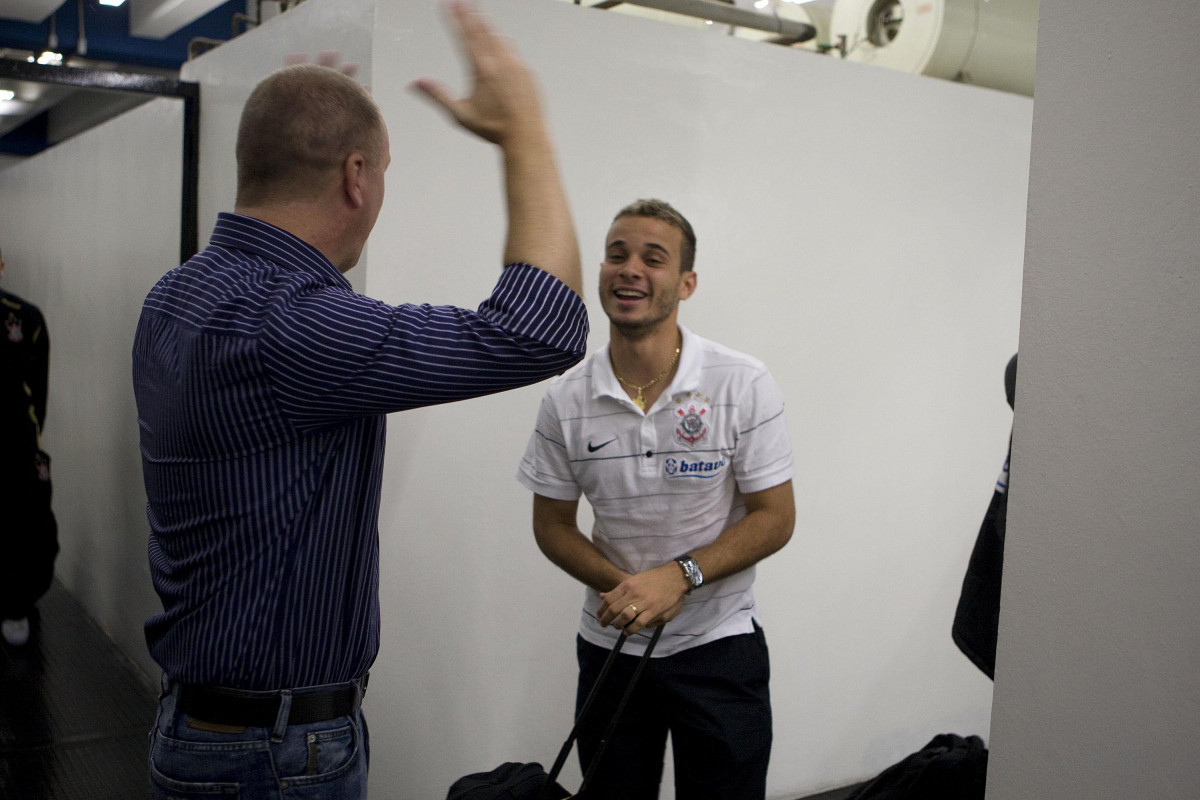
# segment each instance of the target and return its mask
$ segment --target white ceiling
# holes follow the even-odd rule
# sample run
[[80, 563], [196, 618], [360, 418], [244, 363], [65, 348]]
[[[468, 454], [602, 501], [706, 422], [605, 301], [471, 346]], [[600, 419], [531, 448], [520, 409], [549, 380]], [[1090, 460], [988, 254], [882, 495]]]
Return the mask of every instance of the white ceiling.
[[130, 7], [130, 31], [131, 35], [155, 39], [165, 38], [222, 4], [225, 0], [128, 0]]
[[41, 23], [62, 4], [64, 0], [4, 0], [3, 7], [0, 11], [0, 17], [26, 22]]

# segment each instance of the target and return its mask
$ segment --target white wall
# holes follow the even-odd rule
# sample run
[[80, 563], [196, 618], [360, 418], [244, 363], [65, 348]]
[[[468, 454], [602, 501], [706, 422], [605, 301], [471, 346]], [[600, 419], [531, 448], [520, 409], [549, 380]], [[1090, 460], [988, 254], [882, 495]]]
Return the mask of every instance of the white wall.
[[[1002, 369], [1016, 349], [1031, 101], [559, 3], [508, 0], [485, 5], [540, 74], [581, 238], [591, 293], [611, 214], [637, 196], [658, 195], [676, 204], [697, 227], [699, 290], [683, 309], [682, 320], [699, 333], [762, 356], [784, 387], [797, 457], [798, 525], [794, 542], [760, 569], [759, 592], [773, 657], [777, 740], [769, 785], [774, 796], [789, 797], [869, 776], [944, 731], [987, 734], [991, 685], [954, 647], [948, 634], [967, 558], [1005, 453], [1012, 418], [1003, 394]], [[404, 787], [403, 797], [432, 797], [455, 777], [508, 760], [552, 759], [569, 725], [573, 689], [573, 637], [582, 591], [538, 554], [529, 530], [530, 496], [512, 479], [544, 386], [502, 396], [397, 415], [391, 423], [382, 525], [384, 640], [368, 700], [376, 743], [400, 743], [373, 770], [373, 787]], [[429, 4], [379, 6], [373, 72], [393, 140], [388, 195], [373, 241], [368, 293], [389, 299], [477, 304], [494, 281], [504, 231], [496, 153], [455, 130], [403, 86], [424, 73], [463, 83], [455, 52]], [[606, 339], [605, 319], [593, 302], [593, 347]]]
[[149, 673], [153, 664], [146, 651], [140, 622], [161, 607], [150, 583], [146, 552], [146, 516], [129, 359], [141, 300], [164, 271], [178, 262], [183, 112], [182, 101], [157, 99], [0, 173], [0, 242], [7, 265], [4, 285], [42, 308], [51, 338], [49, 397], [43, 444], [52, 457], [53, 507], [58, 521], [61, 551], [56, 564], [57, 575], [124, 650]]
[[[798, 525], [792, 544], [760, 569], [759, 592], [773, 657], [776, 739], [771, 796], [787, 798], [868, 777], [943, 731], [986, 734], [992, 686], [954, 647], [948, 633], [963, 571], [1005, 449], [1011, 419], [1002, 391], [1002, 368], [1016, 348], [1031, 103], [1028, 99], [846, 63], [805, 53], [545, 0], [489, 0], [484, 4], [540, 74], [583, 246], [590, 292], [608, 220], [621, 204], [653, 194], [674, 202], [697, 226], [699, 288], [681, 316], [694, 331], [763, 357], [785, 390], [797, 460]], [[373, 734], [372, 794], [402, 798], [437, 797], [457, 776], [508, 760], [551, 760], [569, 726], [574, 677], [573, 636], [582, 591], [536, 552], [529, 529], [530, 497], [512, 478], [544, 386], [500, 396], [392, 417], [382, 519], [384, 642], [366, 703]], [[405, 86], [424, 73], [460, 82], [461, 66], [433, 4], [312, 1], [199, 59], [184, 74], [203, 83], [201, 234], [233, 199], [233, 143], [239, 106], [252, 85], [291, 52], [338, 48], [363, 63], [392, 133], [388, 197], [371, 243], [371, 269], [351, 272], [356, 284], [384, 300], [478, 304], [496, 279], [504, 228], [497, 155], [452, 127]], [[131, 514], [114, 538], [137, 544], [137, 557], [95, 569], [92, 580], [131, 609], [119, 639], [145, 662], [140, 634], [149, 586], [144, 563], [145, 518]], [[149, 281], [175, 263], [175, 234], [142, 263], [163, 262], [126, 298], [121, 317], [127, 337]], [[128, 339], [106, 363], [105, 382], [128, 391]], [[110, 501], [141, 510], [140, 475], [134, 465]], [[6, 255], [35, 253], [43, 238], [1, 228]], [[132, 400], [120, 414], [130, 429], [118, 448], [136, 459]], [[79, 256], [48, 265], [65, 287]], [[593, 347], [606, 338], [604, 318], [593, 304]], [[89, 163], [102, 163], [116, 145], [97, 139]], [[52, 315], [56, 343], [71, 330], [71, 316]], [[133, 169], [111, 177], [143, 186]], [[103, 276], [117, 276], [122, 265], [105, 263]], [[129, 130], [130, 146], [153, 147]], [[579, 782], [573, 758], [564, 782]], [[163, 157], [179, 158], [174, 138]]]
[[1200, 158], [1195, 132], [1200, 128], [1200, 55], [1191, 43], [1200, 27], [1200, 14], [1192, 0], [1154, 0], [1133, 5], [1115, 0], [1044, 0], [1041, 13], [1016, 427], [989, 778], [989, 800], [1062, 797], [1108, 800], [1142, 797], [1182, 800], [1200, 796], [1200, 680], [1197, 676], [1200, 545], [1200, 284], [1197, 280]]

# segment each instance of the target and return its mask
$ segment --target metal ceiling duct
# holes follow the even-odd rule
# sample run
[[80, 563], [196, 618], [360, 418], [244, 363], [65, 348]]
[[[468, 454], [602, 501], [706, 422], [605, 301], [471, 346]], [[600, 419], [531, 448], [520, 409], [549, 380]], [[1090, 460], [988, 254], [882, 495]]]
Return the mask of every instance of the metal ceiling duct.
[[[803, 3], [797, 3], [792, 0], [739, 0], [742, 4], [762, 9], [762, 13], [810, 25], [815, 29], [815, 37], [797, 45], [804, 49], [824, 52], [830, 48], [830, 24], [834, 0], [809, 0]], [[737, 37], [776, 43], [797, 44], [795, 40], [790, 40], [785, 37], [773, 36], [766, 32], [737, 26], [735, 33]]]
[[837, 0], [832, 13], [831, 32], [834, 42], [844, 35], [846, 59], [1032, 96], [1035, 76], [1038, 0]]
[[623, 4], [632, 5], [664, 11], [713, 22], [768, 32], [790, 42], [803, 42], [813, 38], [816, 33], [815, 27], [807, 23], [770, 14], [762, 14], [752, 10], [744, 9], [715, 0], [604, 0], [592, 7], [609, 8]]

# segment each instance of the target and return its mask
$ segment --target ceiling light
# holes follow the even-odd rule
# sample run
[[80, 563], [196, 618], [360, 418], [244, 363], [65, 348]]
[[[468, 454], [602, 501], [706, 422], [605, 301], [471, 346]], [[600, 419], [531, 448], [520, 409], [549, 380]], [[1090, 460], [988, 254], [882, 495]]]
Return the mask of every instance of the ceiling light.
[[7, 116], [20, 116], [29, 113], [29, 104], [15, 99], [5, 100], [0, 96], [0, 117]]
[[13, 100], [15, 97], [15, 92], [11, 90], [4, 89], [0, 89], [0, 102], [5, 102]]
[[99, 0], [100, 5], [117, 7], [122, 5], [126, 0]]
[[47, 65], [61, 65], [63, 60], [63, 54], [48, 50], [47, 51], [43, 51], [36, 61], [40, 64]]
[[766, 8], [769, 4], [770, 0], [755, 0], [754, 7], [758, 9], [762, 9]]

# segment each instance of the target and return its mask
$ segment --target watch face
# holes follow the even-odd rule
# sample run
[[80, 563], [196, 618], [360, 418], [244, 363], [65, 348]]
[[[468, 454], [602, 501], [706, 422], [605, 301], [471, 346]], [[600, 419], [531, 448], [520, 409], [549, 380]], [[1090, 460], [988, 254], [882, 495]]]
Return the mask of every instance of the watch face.
[[679, 560], [679, 562], [683, 569], [687, 579], [693, 588], [697, 588], [701, 582], [698, 566], [693, 558], [684, 558]]

